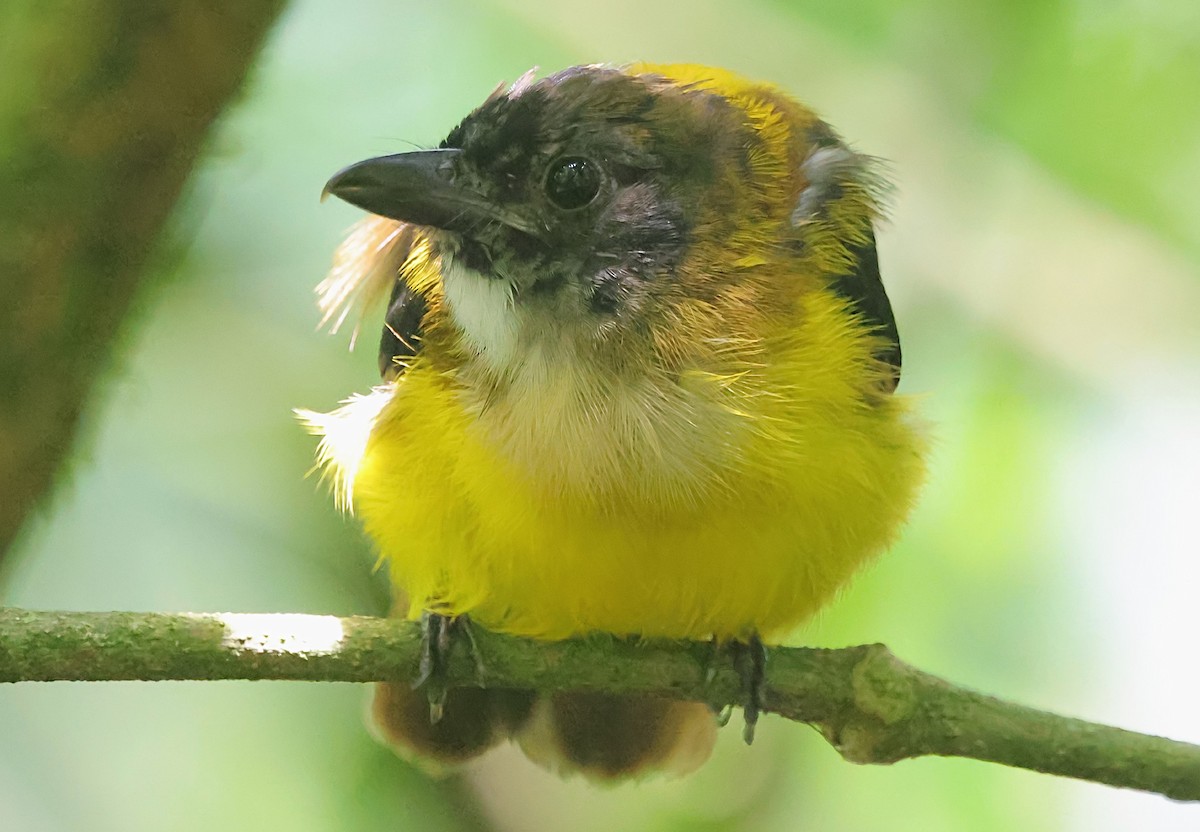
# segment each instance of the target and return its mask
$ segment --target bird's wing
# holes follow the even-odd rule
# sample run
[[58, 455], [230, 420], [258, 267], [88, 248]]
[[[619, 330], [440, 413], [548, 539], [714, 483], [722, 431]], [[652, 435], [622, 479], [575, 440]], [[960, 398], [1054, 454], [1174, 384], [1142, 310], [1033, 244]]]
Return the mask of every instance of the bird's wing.
[[[803, 247], [818, 249], [815, 253], [832, 278], [831, 288], [849, 302], [861, 321], [879, 337], [880, 345], [875, 356], [893, 370], [886, 392], [892, 392], [898, 383], [901, 370], [901, 350], [897, 325], [881, 276], [874, 231], [875, 222], [882, 217], [887, 185], [879, 171], [881, 160], [852, 151], [824, 122], [817, 122], [809, 130], [810, 152], [800, 167], [806, 185], [801, 192], [791, 216], [791, 222]], [[844, 210], [848, 203], [857, 203], [858, 210]]]
[[836, 277], [830, 285], [838, 294], [847, 299], [861, 320], [871, 328], [885, 343], [875, 353], [877, 358], [892, 368], [892, 379], [889, 392], [894, 391], [900, 379], [902, 358], [899, 334], [891, 305], [882, 281], [873, 230], [864, 244], [849, 246], [854, 265], [850, 272]]

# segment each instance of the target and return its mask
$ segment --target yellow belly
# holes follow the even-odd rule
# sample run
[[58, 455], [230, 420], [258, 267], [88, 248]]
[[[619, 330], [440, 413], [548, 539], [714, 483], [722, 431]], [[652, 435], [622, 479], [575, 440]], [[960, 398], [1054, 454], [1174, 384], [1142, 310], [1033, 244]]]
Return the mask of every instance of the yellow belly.
[[[870, 346], [848, 347], [861, 333], [848, 327], [810, 327], [823, 340], [799, 337], [784, 346], [741, 396], [738, 416], [748, 428], [735, 440], [713, 436], [712, 443], [735, 441], [721, 471], [683, 500], [657, 499], [638, 482], [599, 497], [580, 493], [519, 463], [484, 430], [478, 409], [468, 404], [456, 382], [422, 361], [412, 365], [379, 415], [354, 480], [354, 508], [389, 564], [395, 584], [410, 600], [413, 617], [425, 609], [470, 616], [490, 629], [552, 639], [594, 631], [678, 638], [779, 633], [815, 613], [859, 568], [889, 545], [911, 505], [923, 473], [923, 437], [911, 424], [903, 396], [866, 402], [856, 381]], [[548, 457], [570, 453], [589, 437], [566, 437], [549, 430], [540, 440]]]

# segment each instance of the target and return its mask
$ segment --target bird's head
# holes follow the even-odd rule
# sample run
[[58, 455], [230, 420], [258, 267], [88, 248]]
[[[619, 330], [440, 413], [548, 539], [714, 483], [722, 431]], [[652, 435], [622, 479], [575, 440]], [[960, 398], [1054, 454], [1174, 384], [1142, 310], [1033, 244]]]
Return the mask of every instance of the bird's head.
[[[869, 167], [807, 109], [771, 88], [705, 67], [637, 65], [620, 69], [596, 66], [575, 67], [534, 82], [530, 76], [497, 91], [450, 132], [439, 148], [372, 158], [345, 168], [328, 182], [327, 191], [378, 216], [425, 228], [452, 319], [473, 349], [500, 371], [527, 357], [531, 348], [600, 350], [616, 356], [654, 353], [661, 364], [677, 363], [679, 350], [714, 337], [736, 335], [738, 316], [779, 303], [771, 275], [758, 282], [747, 276], [782, 258], [812, 260], [805, 270], [815, 274], [845, 271], [855, 245], [867, 241], [876, 209]], [[639, 340], [649, 348], [629, 350]]]

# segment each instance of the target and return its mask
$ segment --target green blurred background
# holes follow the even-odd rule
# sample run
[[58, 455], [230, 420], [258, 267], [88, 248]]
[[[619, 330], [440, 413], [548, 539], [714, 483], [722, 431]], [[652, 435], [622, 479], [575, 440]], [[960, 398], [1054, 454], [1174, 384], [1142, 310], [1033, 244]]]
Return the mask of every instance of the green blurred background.
[[[347, 354], [344, 339], [318, 335], [311, 291], [355, 210], [316, 200], [326, 176], [361, 157], [435, 143], [497, 84], [530, 68], [639, 59], [712, 63], [779, 84], [814, 106], [862, 150], [890, 159], [900, 189], [879, 249], [905, 341], [905, 391], [919, 395], [937, 438], [931, 483], [902, 543], [799, 638], [822, 646], [881, 640], [914, 664], [1000, 696], [1136, 729], [1200, 742], [1197, 588], [1200, 584], [1200, 42], [1200, 6], [1192, 2], [861, 2], [554, 0], [323, 3], [307, 0], [285, 15], [243, 97], [224, 118], [159, 257], [160, 287], [146, 294], [62, 491], [30, 531], [0, 593], [2, 603], [38, 608], [379, 613], [387, 602], [366, 543], [308, 477], [313, 443], [291, 420], [292, 406], [323, 408], [375, 381], [373, 349]], [[550, 777], [507, 749], [453, 778], [433, 781], [372, 742], [361, 720], [367, 693], [361, 686], [290, 683], [24, 684], [0, 689], [0, 829], [7, 830], [742, 830], [1198, 830], [1200, 808], [978, 763], [933, 759], [880, 768], [851, 767], [806, 728], [767, 717], [753, 749], [726, 729], [715, 760], [694, 778], [599, 789]]]

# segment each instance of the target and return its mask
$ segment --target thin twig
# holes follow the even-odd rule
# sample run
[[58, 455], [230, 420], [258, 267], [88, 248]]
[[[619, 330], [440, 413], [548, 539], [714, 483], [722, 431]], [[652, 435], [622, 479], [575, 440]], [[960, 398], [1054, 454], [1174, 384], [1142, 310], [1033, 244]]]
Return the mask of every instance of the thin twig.
[[[881, 644], [836, 649], [774, 648], [770, 651], [765, 702], [767, 711], [816, 726], [848, 761], [883, 764], [926, 755], [966, 757], [1112, 785], [1160, 793], [1178, 800], [1200, 800], [1200, 746], [1077, 720], [1002, 701], [954, 685], [901, 662]], [[280, 614], [195, 614], [47, 612], [0, 608], [0, 682], [48, 681], [264, 679], [357, 682], [413, 679], [421, 651], [418, 625], [389, 619]], [[730, 662], [706, 680], [708, 643], [640, 642], [602, 636], [545, 643], [475, 629], [479, 662], [462, 650], [451, 657], [448, 673], [450, 684], [543, 690], [588, 689], [706, 701], [717, 707], [740, 702], [742, 685]], [[486, 667], [486, 678], [478, 678], [478, 666]]]

